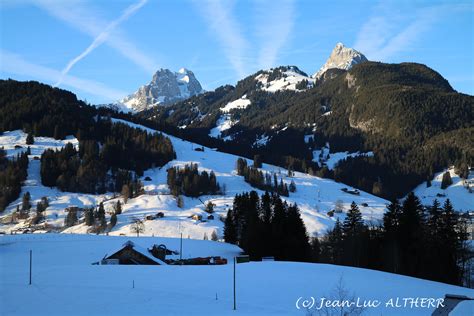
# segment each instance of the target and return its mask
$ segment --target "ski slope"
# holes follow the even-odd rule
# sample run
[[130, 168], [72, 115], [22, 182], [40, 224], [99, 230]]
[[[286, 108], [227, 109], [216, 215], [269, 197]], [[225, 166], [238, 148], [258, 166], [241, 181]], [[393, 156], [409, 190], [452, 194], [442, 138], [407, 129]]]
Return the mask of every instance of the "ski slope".
[[[297, 309], [296, 304], [299, 298], [313, 298], [345, 299], [378, 300], [384, 303], [379, 308], [365, 308], [363, 315], [431, 315], [433, 308], [394, 308], [384, 306], [389, 299], [404, 298], [442, 298], [448, 293], [474, 297], [474, 290], [445, 284], [377, 271], [333, 265], [286, 262], [256, 262], [237, 264], [236, 269], [236, 288], [237, 310], [233, 311], [233, 265], [209, 266], [190, 266], [92, 265], [128, 240], [132, 241], [144, 248], [163, 243], [170, 249], [179, 250], [179, 239], [159, 238], [143, 238], [64, 234], [30, 234], [26, 235], [0, 236], [0, 315], [217, 315], [301, 315], [321, 315], [316, 309], [316, 304], [311, 310]], [[241, 251], [237, 246], [217, 242], [183, 239], [183, 254], [192, 256], [219, 255], [230, 259]], [[473, 315], [474, 301], [463, 303], [452, 315]], [[33, 251], [32, 285], [29, 285], [29, 250]], [[342, 296], [336, 294], [338, 288], [346, 293]], [[324, 310], [330, 312], [338, 311], [330, 308]]]

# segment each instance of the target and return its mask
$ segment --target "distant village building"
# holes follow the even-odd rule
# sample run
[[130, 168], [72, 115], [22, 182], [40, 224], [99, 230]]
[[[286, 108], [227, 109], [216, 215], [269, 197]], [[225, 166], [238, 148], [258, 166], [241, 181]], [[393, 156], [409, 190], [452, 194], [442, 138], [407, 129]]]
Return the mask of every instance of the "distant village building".
[[195, 214], [191, 216], [192, 219], [197, 221], [201, 221], [202, 220], [202, 216], [203, 215]]

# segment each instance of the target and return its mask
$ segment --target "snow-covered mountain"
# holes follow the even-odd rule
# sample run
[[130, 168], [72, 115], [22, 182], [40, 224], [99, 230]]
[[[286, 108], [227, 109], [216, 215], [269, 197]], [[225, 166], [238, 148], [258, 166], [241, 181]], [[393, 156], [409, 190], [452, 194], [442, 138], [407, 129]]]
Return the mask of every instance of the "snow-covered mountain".
[[298, 67], [294, 66], [283, 66], [262, 71], [255, 78], [259, 85], [260, 89], [269, 92], [274, 92], [282, 90], [286, 90], [301, 91], [305, 90], [313, 85], [314, 79], [308, 76], [305, 72], [301, 71]]
[[318, 79], [329, 69], [337, 68], [338, 69], [349, 70], [353, 65], [364, 62], [369, 60], [361, 53], [354, 49], [345, 46], [341, 43], [337, 43], [326, 62], [320, 69], [319, 71], [315, 73], [312, 77]]
[[128, 108], [137, 111], [141, 111], [155, 105], [169, 105], [188, 98], [203, 92], [202, 86], [196, 78], [193, 72], [182, 67], [178, 72], [173, 72], [168, 69], [161, 69], [156, 72], [149, 84], [143, 85], [134, 93], [122, 99], [119, 103], [124, 105]]

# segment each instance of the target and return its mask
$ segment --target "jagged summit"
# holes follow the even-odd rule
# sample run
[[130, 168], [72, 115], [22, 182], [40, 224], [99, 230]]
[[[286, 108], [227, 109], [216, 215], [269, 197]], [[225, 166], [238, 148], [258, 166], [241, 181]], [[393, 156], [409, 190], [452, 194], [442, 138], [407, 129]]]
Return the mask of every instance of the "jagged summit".
[[137, 111], [141, 111], [155, 105], [170, 105], [178, 101], [183, 100], [203, 92], [201, 85], [195, 76], [193, 72], [185, 68], [178, 69], [178, 72], [173, 72], [168, 69], [161, 68], [155, 73], [149, 84], [141, 86], [138, 91], [126, 97], [119, 102], [128, 108]]
[[346, 70], [350, 69], [354, 65], [368, 60], [363, 54], [354, 49], [344, 46], [344, 43], [337, 43], [330, 56], [327, 60], [325, 64], [321, 67], [319, 71], [312, 76], [313, 78], [318, 79], [329, 69], [336, 68]]

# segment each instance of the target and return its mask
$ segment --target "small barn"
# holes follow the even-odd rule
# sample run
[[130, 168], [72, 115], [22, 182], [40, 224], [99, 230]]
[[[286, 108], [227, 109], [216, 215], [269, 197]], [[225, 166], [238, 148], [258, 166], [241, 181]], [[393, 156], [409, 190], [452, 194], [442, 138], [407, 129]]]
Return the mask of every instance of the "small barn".
[[164, 261], [154, 257], [148, 250], [137, 245], [131, 241], [127, 241], [121, 248], [114, 252], [110, 255], [105, 257], [102, 261], [104, 263], [113, 259], [118, 260], [118, 263], [124, 265], [167, 265]]

